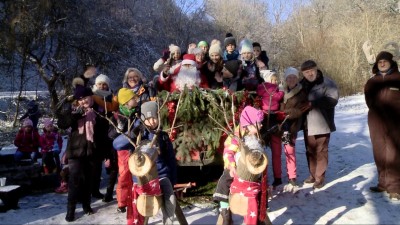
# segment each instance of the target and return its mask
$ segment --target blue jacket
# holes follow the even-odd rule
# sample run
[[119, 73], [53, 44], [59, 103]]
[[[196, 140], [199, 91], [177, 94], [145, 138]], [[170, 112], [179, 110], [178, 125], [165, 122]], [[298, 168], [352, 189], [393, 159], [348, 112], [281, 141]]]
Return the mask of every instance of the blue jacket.
[[[158, 145], [160, 152], [159, 156], [156, 160], [157, 169], [159, 178], [168, 177], [171, 182], [172, 185], [176, 184], [177, 180], [177, 165], [176, 161], [175, 154], [172, 143], [167, 133], [163, 131], [161, 131], [158, 138]], [[155, 133], [146, 131], [145, 129], [143, 136], [142, 135], [142, 140], [152, 140]]]

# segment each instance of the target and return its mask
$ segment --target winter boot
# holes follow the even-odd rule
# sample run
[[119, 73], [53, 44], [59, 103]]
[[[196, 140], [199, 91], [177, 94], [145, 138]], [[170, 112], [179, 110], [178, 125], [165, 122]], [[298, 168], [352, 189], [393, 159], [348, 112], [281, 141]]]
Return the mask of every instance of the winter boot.
[[74, 203], [68, 203], [67, 209], [67, 213], [65, 219], [67, 222], [71, 222], [75, 220], [75, 212], [76, 204]]
[[60, 187], [56, 188], [55, 191], [57, 193], [61, 193], [59, 194], [66, 193], [68, 192], [68, 186], [66, 182], [62, 181]]
[[95, 213], [94, 212], [90, 205], [90, 203], [83, 203], [82, 206], [83, 210], [86, 215], [90, 215]]
[[101, 200], [104, 202], [109, 202], [113, 201], [113, 197], [112, 192], [108, 192], [108, 190], [106, 194], [105, 194], [103, 199]]

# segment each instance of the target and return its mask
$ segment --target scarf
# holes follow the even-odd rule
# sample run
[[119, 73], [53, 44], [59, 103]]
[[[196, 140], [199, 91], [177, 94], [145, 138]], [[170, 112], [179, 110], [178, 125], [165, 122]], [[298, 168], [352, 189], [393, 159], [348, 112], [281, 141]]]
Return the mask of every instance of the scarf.
[[285, 85], [284, 90], [285, 94], [284, 95], [284, 101], [283, 101], [286, 105], [287, 100], [294, 96], [300, 92], [302, 88], [302, 86], [299, 82], [293, 89], [290, 89], [286, 86], [288, 85]]
[[257, 182], [252, 182], [240, 179], [239, 177], [235, 176], [231, 185], [230, 190], [231, 193], [238, 193], [243, 195], [248, 198], [248, 203], [247, 214], [244, 218], [244, 223], [247, 225], [256, 225], [258, 220], [258, 207], [257, 196], [260, 191], [260, 188], [261, 184]]
[[100, 97], [105, 98], [111, 95], [112, 95], [112, 91], [108, 90], [107, 91], [98, 89], [95, 85], [92, 90], [93, 94], [98, 96], [102, 96]]
[[86, 140], [92, 142], [95, 140], [93, 139], [94, 133], [94, 126], [96, 123], [96, 115], [93, 109], [91, 107], [89, 110], [85, 112], [84, 116], [82, 119], [78, 120], [78, 128], [79, 134], [83, 134], [85, 131], [86, 129]]
[[123, 105], [119, 105], [119, 109], [120, 111], [123, 115], [128, 117], [134, 113], [135, 113], [135, 108], [129, 109]]
[[146, 184], [140, 186], [136, 184], [135, 183], [132, 189], [132, 195], [128, 196], [127, 215], [127, 225], [143, 225], [144, 223], [144, 218], [138, 211], [136, 205], [137, 198], [141, 195], [159, 196], [162, 195], [159, 180], [157, 177], [156, 179], [152, 180]]

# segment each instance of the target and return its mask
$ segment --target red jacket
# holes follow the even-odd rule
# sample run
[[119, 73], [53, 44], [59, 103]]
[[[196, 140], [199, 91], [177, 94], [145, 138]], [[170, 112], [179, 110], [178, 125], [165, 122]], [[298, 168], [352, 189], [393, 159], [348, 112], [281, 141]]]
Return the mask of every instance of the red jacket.
[[[41, 152], [49, 152], [54, 150], [57, 149], [61, 152], [62, 148], [62, 145], [63, 141], [61, 135], [60, 135], [56, 132], [50, 132], [52, 133], [48, 134], [45, 133], [40, 136], [40, 142]], [[56, 142], [57, 146], [54, 146]]]
[[17, 149], [22, 152], [28, 152], [26, 153], [33, 152], [37, 152], [38, 150], [40, 137], [38, 131], [34, 129], [32, 129], [32, 131], [28, 133], [22, 128], [23, 129], [20, 129], [14, 141], [14, 145], [19, 148]]

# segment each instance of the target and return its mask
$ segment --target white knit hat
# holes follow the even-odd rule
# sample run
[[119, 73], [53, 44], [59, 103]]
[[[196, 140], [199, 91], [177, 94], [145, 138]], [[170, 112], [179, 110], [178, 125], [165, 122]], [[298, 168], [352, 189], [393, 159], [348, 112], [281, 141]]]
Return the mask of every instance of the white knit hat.
[[222, 48], [220, 42], [216, 42], [218, 43], [213, 44], [210, 46], [208, 54], [211, 56], [212, 53], [217, 53], [222, 56]]
[[103, 74], [101, 74], [97, 76], [95, 80], [95, 84], [101, 83], [105, 83], [109, 86], [110, 85], [110, 81], [109, 77]]
[[253, 50], [252, 41], [248, 39], [243, 39], [240, 44], [240, 54], [249, 52], [252, 53], [253, 53]]
[[285, 71], [284, 73], [285, 79], [290, 75], [295, 75], [298, 79], [299, 77], [299, 72], [296, 68], [292, 67], [288, 67]]

